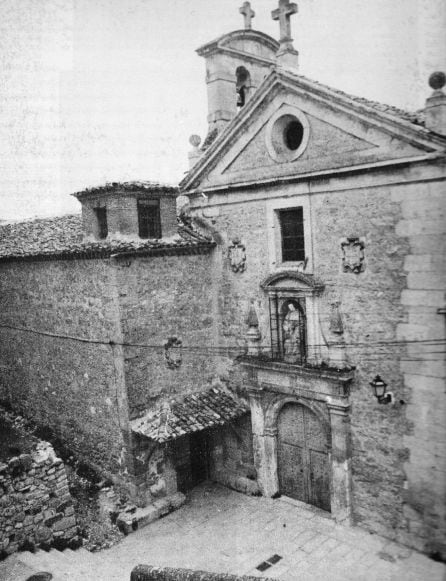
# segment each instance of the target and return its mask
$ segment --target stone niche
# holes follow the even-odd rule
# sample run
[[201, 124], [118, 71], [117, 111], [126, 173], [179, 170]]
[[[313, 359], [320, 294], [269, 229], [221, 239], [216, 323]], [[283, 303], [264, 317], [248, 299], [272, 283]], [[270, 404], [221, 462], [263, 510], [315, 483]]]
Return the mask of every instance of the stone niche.
[[[322, 367], [306, 367], [275, 361], [269, 361], [247, 356], [240, 361], [247, 372], [245, 387], [249, 399], [251, 410], [255, 465], [262, 494], [270, 497], [280, 494], [288, 495], [281, 482], [280, 449], [286, 445], [281, 444], [280, 422], [281, 412], [294, 404], [306, 416], [312, 418], [313, 425], [320, 425], [321, 437], [324, 441], [324, 448], [320, 454], [324, 457], [326, 478], [326, 503], [325, 510], [329, 510], [336, 521], [351, 525], [352, 509], [351, 440], [350, 425], [350, 384], [354, 376], [353, 370], [333, 370]], [[313, 478], [316, 468], [312, 465], [308, 469], [311, 473], [307, 479]], [[297, 432], [301, 429], [297, 422], [290, 427]], [[298, 470], [305, 476], [305, 467], [298, 466]], [[294, 498], [308, 502], [297, 494]], [[322, 506], [314, 502], [308, 501], [317, 506]]]

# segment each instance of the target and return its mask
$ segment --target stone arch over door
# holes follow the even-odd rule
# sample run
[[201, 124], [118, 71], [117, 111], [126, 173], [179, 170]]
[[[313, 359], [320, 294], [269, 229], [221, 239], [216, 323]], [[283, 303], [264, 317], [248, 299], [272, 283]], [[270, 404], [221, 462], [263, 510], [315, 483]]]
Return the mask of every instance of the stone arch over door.
[[331, 511], [330, 492], [330, 474], [329, 461], [330, 441], [328, 431], [318, 417], [311, 409], [300, 402], [289, 401], [281, 405], [277, 419], [277, 458], [279, 493], [315, 506], [327, 511]]
[[329, 494], [329, 500], [325, 506], [329, 508], [334, 519], [345, 524], [350, 524], [352, 511], [351, 480], [351, 446], [350, 423], [350, 406], [340, 398], [314, 399], [287, 394], [278, 394], [262, 406], [263, 393], [253, 390], [250, 394], [250, 402], [253, 415], [253, 432], [258, 480], [262, 493], [266, 496], [274, 496], [280, 492], [278, 457], [279, 437], [278, 422], [282, 408], [288, 404], [293, 404], [303, 406], [317, 418], [320, 427], [326, 438], [327, 447], [326, 466], [328, 470]]

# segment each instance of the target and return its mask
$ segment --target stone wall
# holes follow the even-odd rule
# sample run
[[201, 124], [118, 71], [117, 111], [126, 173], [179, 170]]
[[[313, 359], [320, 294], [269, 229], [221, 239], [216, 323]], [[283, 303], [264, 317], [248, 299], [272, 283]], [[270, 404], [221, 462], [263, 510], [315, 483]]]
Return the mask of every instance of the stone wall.
[[[245, 320], [251, 300], [256, 310], [265, 348], [270, 344], [268, 301], [260, 286], [261, 280], [273, 272], [287, 267], [278, 260], [277, 238], [274, 208], [304, 206], [308, 274], [313, 274], [326, 286], [318, 302], [321, 336], [327, 336], [331, 302], [338, 301], [344, 328], [343, 338], [349, 362], [357, 368], [351, 394], [352, 463], [353, 479], [353, 516], [356, 524], [429, 553], [442, 553], [440, 539], [445, 536], [444, 507], [445, 469], [443, 452], [446, 442], [444, 419], [444, 366], [441, 354], [432, 357], [433, 345], [424, 347], [419, 342], [433, 337], [441, 341], [445, 339], [444, 321], [437, 311], [444, 306], [444, 264], [439, 255], [444, 251], [445, 229], [441, 169], [427, 167], [377, 172], [373, 175], [336, 178], [271, 187], [267, 190], [233, 190], [228, 194], [208, 194], [208, 202], [191, 199], [192, 212], [211, 220], [225, 242], [215, 251], [221, 255], [221, 270], [213, 276], [222, 280], [219, 296], [220, 340], [227, 345], [241, 344], [247, 331]], [[358, 274], [343, 270], [341, 242], [345, 237], [359, 237], [364, 243], [364, 269]], [[227, 255], [231, 242], [237, 236], [246, 248], [246, 270], [233, 273]], [[393, 405], [378, 405], [369, 383], [378, 373], [385, 379], [394, 397]], [[234, 385], [241, 385], [242, 379], [233, 368], [231, 374]]]
[[[131, 574], [130, 581], [255, 581], [259, 577], [245, 576], [241, 576], [229, 574], [223, 574], [194, 570], [174, 568], [164, 567], [157, 567], [146, 565], [139, 565], [132, 570]], [[273, 580], [264, 577], [264, 581], [271, 581]]]
[[[168, 256], [118, 260], [117, 274], [120, 293], [120, 306], [122, 321], [123, 338], [126, 345], [124, 352], [126, 380], [130, 413], [132, 418], [140, 416], [163, 396], [171, 397], [209, 388], [213, 380], [216, 361], [214, 346], [217, 335], [215, 318], [213, 313], [214, 293], [212, 278], [212, 257], [208, 255]], [[178, 365], [170, 365], [166, 358], [165, 344], [171, 336], [181, 340], [182, 346], [178, 351], [181, 360]]]
[[47, 426], [77, 455], [106, 470], [117, 473], [123, 470], [125, 449], [122, 432], [125, 427], [125, 418], [122, 403], [123, 393], [119, 364], [121, 358], [118, 346], [111, 344], [120, 342], [116, 286], [109, 260], [53, 260], [46, 261], [13, 262], [0, 264], [0, 357], [2, 368], [0, 383], [0, 398], [9, 402], [13, 409], [41, 426]]
[[[397, 338], [407, 341], [407, 359], [401, 359], [400, 367], [408, 397], [406, 415], [411, 427], [404, 435], [404, 443], [408, 450], [405, 468], [407, 483], [403, 496], [403, 511], [410, 537], [418, 539], [418, 547], [446, 558], [446, 504], [445, 500], [446, 480], [445, 430], [446, 402], [443, 395], [446, 378], [446, 360], [444, 356], [445, 318], [438, 307], [444, 306], [446, 282], [446, 205], [444, 199], [444, 187], [434, 183], [420, 183], [404, 189], [395, 189], [392, 193], [392, 199], [401, 205], [402, 214], [396, 228], [398, 233], [408, 239], [410, 250], [405, 258], [404, 269], [407, 274], [407, 284], [401, 295], [401, 302], [405, 310], [405, 319], [397, 327]], [[420, 344], [417, 340], [426, 341], [432, 338], [439, 340], [438, 344], [426, 342]]]
[[64, 465], [61, 459], [56, 457], [52, 448], [49, 444], [42, 442], [29, 454], [22, 454], [0, 464], [0, 554], [10, 554], [21, 549], [31, 550], [35, 547], [47, 548], [54, 546], [61, 548], [78, 546], [77, 528], [72, 499], [68, 487], [68, 483]]
[[246, 415], [219, 430], [214, 431], [212, 436], [211, 467], [211, 479], [244, 493], [256, 495], [260, 494], [254, 462], [253, 445], [253, 438], [250, 415]]

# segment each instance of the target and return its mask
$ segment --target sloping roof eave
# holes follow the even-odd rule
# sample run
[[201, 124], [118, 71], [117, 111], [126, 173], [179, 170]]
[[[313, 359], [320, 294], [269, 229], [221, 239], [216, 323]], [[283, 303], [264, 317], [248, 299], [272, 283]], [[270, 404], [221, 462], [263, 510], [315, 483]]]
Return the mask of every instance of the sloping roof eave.
[[385, 123], [390, 124], [397, 130], [410, 131], [414, 139], [431, 140], [433, 150], [437, 149], [446, 148], [446, 138], [434, 132], [427, 130], [421, 123], [415, 122], [416, 113], [412, 114], [401, 109], [348, 94], [307, 78], [291, 70], [276, 66], [264, 80], [252, 97], [217, 137], [194, 166], [179, 184], [180, 191], [185, 194], [189, 189], [193, 189], [195, 183], [203, 172], [209, 170], [209, 166], [229, 141], [232, 142], [240, 124], [252, 115], [260, 104], [277, 83], [291, 83], [316, 95], [332, 99], [339, 104], [345, 107], [349, 107], [358, 113], [369, 115], [373, 118], [381, 120]]
[[231, 393], [221, 388], [211, 388], [206, 391], [189, 394], [173, 400], [159, 409], [148, 412], [145, 416], [131, 421], [131, 429], [135, 433], [158, 443], [162, 443], [176, 439], [184, 435], [227, 424], [249, 412], [249, 407]]

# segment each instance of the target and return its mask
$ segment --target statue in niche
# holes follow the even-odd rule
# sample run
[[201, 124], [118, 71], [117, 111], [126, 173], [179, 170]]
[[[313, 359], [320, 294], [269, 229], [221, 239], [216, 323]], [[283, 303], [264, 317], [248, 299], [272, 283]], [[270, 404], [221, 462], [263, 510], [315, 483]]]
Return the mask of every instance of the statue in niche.
[[302, 359], [303, 347], [302, 327], [303, 323], [302, 318], [303, 315], [294, 303], [290, 302], [287, 306], [287, 312], [283, 320], [282, 328], [283, 336], [283, 355], [284, 361], [291, 363], [301, 363]]

